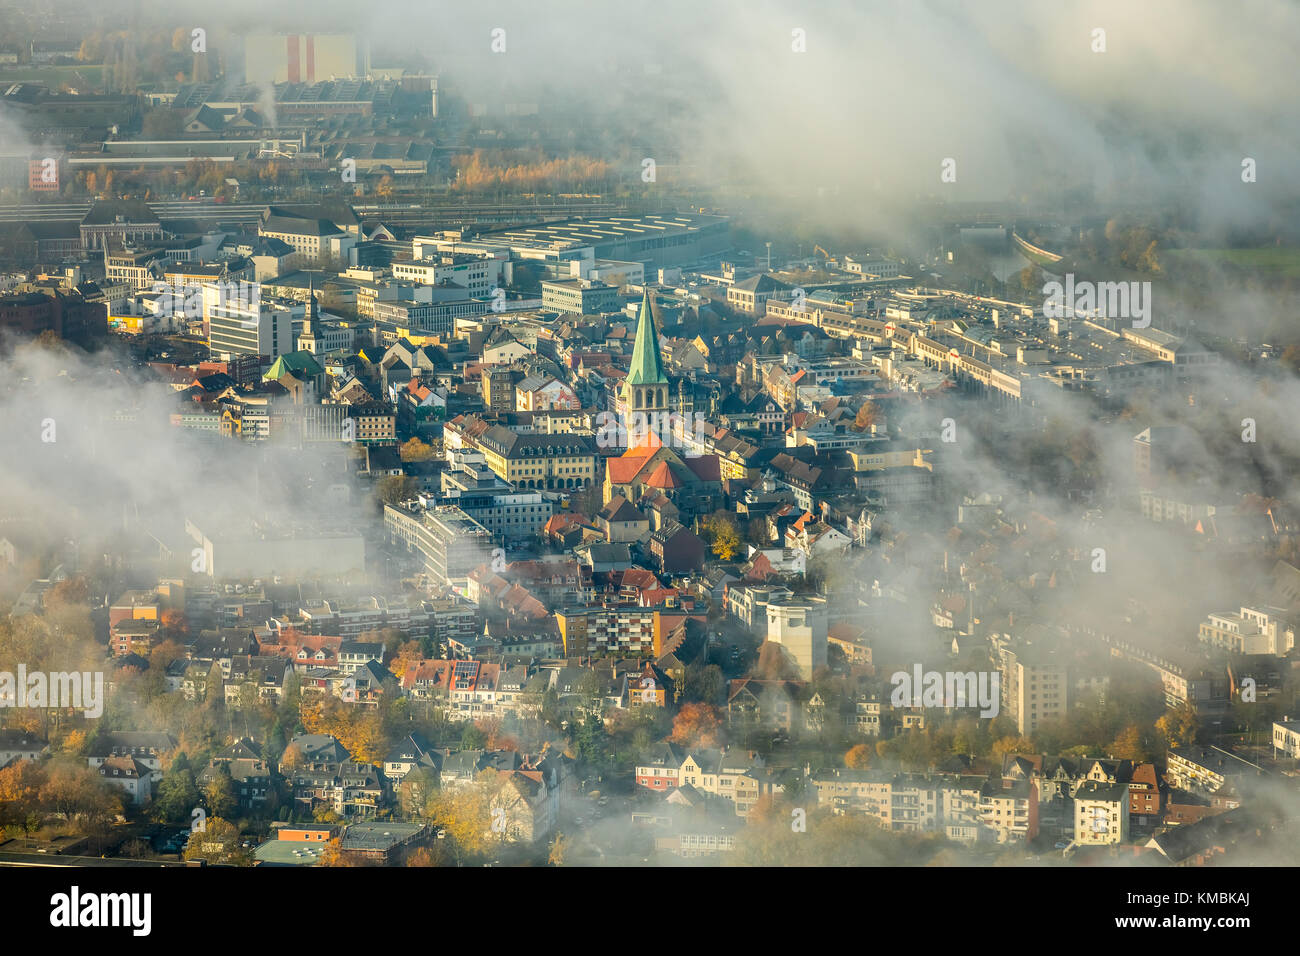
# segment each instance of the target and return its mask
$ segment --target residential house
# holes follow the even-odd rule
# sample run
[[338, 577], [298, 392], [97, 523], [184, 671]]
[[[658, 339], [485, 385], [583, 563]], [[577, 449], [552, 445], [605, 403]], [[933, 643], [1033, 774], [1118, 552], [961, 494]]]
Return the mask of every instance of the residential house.
[[0, 769], [15, 761], [30, 760], [37, 761], [48, 748], [48, 740], [37, 734], [17, 728], [0, 729]]
[[271, 786], [270, 771], [267, 763], [261, 757], [250, 739], [242, 738], [213, 758], [195, 780], [204, 789], [222, 770], [229, 772], [238, 806], [241, 811], [248, 812], [254, 811], [264, 806], [270, 794]]
[[1074, 797], [1074, 844], [1078, 846], [1126, 843], [1129, 838], [1130, 793], [1127, 784], [1106, 784], [1088, 780], [1076, 790]]
[[727, 718], [729, 726], [742, 733], [759, 728], [783, 731], [788, 734], [796, 734], [803, 729], [801, 698], [808, 685], [804, 681], [762, 680], [746, 678], [730, 681], [727, 704]]
[[1171, 785], [1180, 789], [1212, 795], [1230, 781], [1240, 787], [1242, 783], [1266, 775], [1263, 769], [1241, 757], [1216, 747], [1186, 746], [1168, 750], [1166, 775]]
[[647, 550], [656, 568], [663, 574], [675, 574], [698, 571], [703, 567], [706, 553], [704, 542], [694, 533], [676, 522], [650, 533]]
[[119, 731], [100, 733], [91, 745], [88, 755], [88, 763], [91, 768], [98, 769], [110, 758], [126, 756], [131, 757], [148, 769], [151, 783], [155, 784], [162, 780], [163, 772], [163, 763], [177, 747], [177, 739], [169, 733]]
[[131, 756], [123, 754], [104, 758], [97, 766], [98, 773], [105, 781], [122, 790], [129, 798], [131, 803], [138, 806], [148, 802], [152, 795], [150, 770], [145, 764]]

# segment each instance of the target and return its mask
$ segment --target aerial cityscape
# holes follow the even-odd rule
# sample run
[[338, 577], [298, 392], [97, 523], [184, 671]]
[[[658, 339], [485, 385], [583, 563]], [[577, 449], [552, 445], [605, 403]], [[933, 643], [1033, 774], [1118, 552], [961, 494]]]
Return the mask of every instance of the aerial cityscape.
[[[0, 867], [186, 868], [302, 868], [932, 866], [1191, 868], [1290, 865], [1300, 843], [1300, 183], [1300, 98], [1291, 79], [1300, 8], [1289, 2], [888, 4], [500, 2], [147, 3], [142, 0], [0, 0]], [[76, 927], [85, 914], [74, 885], [50, 921]]]

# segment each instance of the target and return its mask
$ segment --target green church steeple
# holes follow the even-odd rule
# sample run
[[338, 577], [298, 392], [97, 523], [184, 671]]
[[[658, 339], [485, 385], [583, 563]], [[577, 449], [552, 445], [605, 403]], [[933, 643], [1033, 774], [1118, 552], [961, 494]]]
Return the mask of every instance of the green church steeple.
[[664, 372], [660, 357], [658, 336], [647, 288], [640, 307], [637, 332], [629, 372], [623, 387], [623, 400], [627, 412], [665, 412], [668, 407], [668, 380]]
[[667, 379], [663, 371], [660, 357], [657, 328], [656, 328], [647, 290], [643, 297], [639, 312], [638, 326], [630, 368], [626, 383], [631, 384], [667, 384]]

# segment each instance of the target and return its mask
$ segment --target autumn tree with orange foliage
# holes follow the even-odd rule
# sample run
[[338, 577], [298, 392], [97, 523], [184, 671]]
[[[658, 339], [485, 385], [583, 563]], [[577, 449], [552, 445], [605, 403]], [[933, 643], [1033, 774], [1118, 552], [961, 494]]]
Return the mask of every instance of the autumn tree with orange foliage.
[[853, 424], [853, 430], [860, 432], [870, 431], [872, 426], [878, 421], [878, 406], [873, 402], [867, 401], [859, 408]]
[[82, 576], [68, 577], [55, 584], [47, 590], [44, 596], [45, 607], [87, 604], [89, 590], [86, 579]]
[[768, 824], [775, 820], [790, 820], [790, 809], [793, 805], [790, 801], [778, 798], [773, 792], [763, 795], [754, 803], [746, 817], [747, 824], [758, 825]]
[[450, 863], [447, 852], [441, 844], [435, 843], [430, 846], [416, 848], [405, 860], [403, 865], [409, 867], [435, 867], [444, 866]]
[[206, 819], [203, 830], [193, 834], [182, 855], [185, 861], [203, 860], [209, 863], [222, 863], [238, 865], [249, 865], [251, 861], [251, 854], [241, 846], [241, 833], [236, 825], [218, 816], [213, 816]]
[[[510, 165], [494, 165], [481, 150], [476, 150], [468, 157], [458, 157], [452, 161], [459, 173], [455, 188], [467, 191], [507, 191], [520, 192], [603, 186], [608, 181], [611, 171], [610, 164], [602, 160], [579, 156], [546, 160], [535, 154], [530, 157], [518, 157], [523, 161]], [[509, 163], [509, 153], [502, 157]]]
[[41, 766], [34, 761], [20, 760], [0, 770], [0, 825], [22, 824], [30, 813], [37, 812], [40, 806], [40, 792], [47, 782], [46, 774]]
[[149, 670], [163, 674], [171, 664], [184, 656], [184, 648], [177, 640], [169, 639], [154, 647], [150, 652], [149, 657]]
[[383, 733], [380, 715], [376, 711], [347, 706], [335, 698], [314, 700], [302, 707], [302, 722], [308, 733], [333, 736], [347, 749], [353, 760], [359, 763], [378, 765], [387, 751], [388, 743]]
[[160, 617], [160, 625], [169, 638], [180, 637], [188, 632], [188, 626], [184, 615], [179, 609], [169, 608], [163, 611]]
[[1023, 736], [1015, 737], [1008, 736], [995, 741], [992, 747], [993, 755], [1000, 759], [1009, 754], [1032, 754], [1036, 753], [1032, 740]]
[[495, 750], [518, 751], [519, 745], [515, 738], [505, 733], [503, 729], [503, 722], [499, 717], [481, 719], [475, 722], [475, 726], [486, 735], [486, 749]]
[[674, 719], [672, 732], [669, 738], [674, 743], [704, 747], [716, 747], [721, 745], [724, 739], [724, 731], [719, 711], [711, 705], [700, 702], [691, 702], [682, 706]]
[[419, 641], [413, 640], [400, 645], [396, 654], [389, 663], [389, 669], [399, 681], [403, 678], [407, 670], [424, 658]]
[[868, 744], [858, 744], [846, 752], [844, 759], [846, 767], [852, 769], [865, 769], [869, 767], [873, 749]]
[[325, 867], [351, 866], [350, 862], [344, 862], [341, 852], [341, 840], [338, 836], [326, 842], [319, 855], [318, 865]]
[[1109, 754], [1113, 759], [1128, 760], [1138, 764], [1145, 761], [1149, 755], [1140, 727], [1135, 724], [1124, 728], [1109, 747]]
[[296, 743], [290, 743], [286, 748], [280, 758], [279, 765], [282, 774], [289, 774], [306, 762], [305, 754], [301, 746]]
[[45, 767], [47, 775], [39, 791], [40, 804], [70, 821], [79, 821], [94, 829], [104, 826], [122, 811], [122, 792], [101, 777], [98, 772], [74, 759], [59, 757]]

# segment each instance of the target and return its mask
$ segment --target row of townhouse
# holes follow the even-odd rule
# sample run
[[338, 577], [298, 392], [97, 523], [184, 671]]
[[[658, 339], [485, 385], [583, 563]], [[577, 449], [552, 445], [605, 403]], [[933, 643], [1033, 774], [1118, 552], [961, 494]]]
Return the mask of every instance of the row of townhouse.
[[938, 832], [955, 841], [971, 844], [980, 842], [1019, 843], [1035, 839], [1038, 833], [1038, 801], [1035, 787], [1031, 781], [1006, 781], [974, 775], [896, 773], [889, 771], [832, 768], [814, 773], [811, 780], [819, 804], [838, 814], [863, 814], [874, 819], [890, 831]]
[[1040, 829], [1071, 837], [1075, 845], [1128, 842], [1130, 836], [1154, 832], [1160, 826], [1189, 822], [1203, 815], [1240, 806], [1241, 792], [1264, 773], [1261, 768], [1231, 753], [1214, 748], [1190, 746], [1170, 749], [1163, 778], [1152, 763], [1136, 763], [1126, 760], [1014, 754], [1005, 756], [1002, 771], [1003, 780], [1033, 782], [1039, 794]]
[[392, 600], [379, 596], [373, 596], [355, 604], [345, 604], [335, 601], [324, 601], [316, 605], [301, 607], [292, 625], [309, 633], [339, 635], [348, 638], [354, 638], [365, 632], [387, 628], [400, 630], [416, 638], [429, 634], [431, 628], [440, 622], [438, 610], [425, 602]]
[[639, 758], [634, 773], [635, 785], [641, 789], [663, 793], [683, 787], [690, 787], [701, 793], [722, 797], [731, 802], [738, 816], [747, 816], [761, 798], [785, 792], [762, 758], [751, 751], [703, 748], [686, 750], [672, 743], [659, 743]]
[[[340, 741], [330, 735], [304, 734], [294, 738], [280, 760], [280, 771], [291, 788], [294, 805], [305, 813], [327, 808], [348, 819], [369, 819], [394, 803], [399, 787], [418, 776], [420, 784], [445, 790], [474, 785], [488, 769], [495, 772], [498, 785], [491, 795], [491, 810], [504, 821], [503, 840], [533, 842], [554, 832], [565, 803], [577, 793], [575, 762], [561, 753], [549, 751], [534, 755], [504, 750], [456, 750], [432, 748], [422, 736], [414, 732], [397, 743], [376, 766], [356, 761]], [[264, 797], [269, 780], [265, 763], [258, 760], [250, 742], [242, 741], [216, 758], [204, 773], [204, 779], [224, 771], [217, 765], [224, 764], [241, 786], [241, 806], [245, 804], [244, 789], [251, 806]]]
[[819, 733], [829, 726], [842, 726], [846, 731], [865, 737], [878, 738], [925, 728], [925, 709], [921, 707], [896, 707], [874, 694], [864, 694], [831, 707], [807, 681], [742, 678], [729, 681], [726, 710], [728, 726], [742, 731], [759, 727], [792, 735], [804, 732]]
[[374, 707], [385, 687], [397, 679], [382, 662], [385, 653], [382, 644], [288, 631], [270, 634], [261, 642], [250, 628], [224, 628], [203, 633], [186, 647], [186, 656], [171, 663], [166, 672], [168, 690], [183, 694], [187, 700], [201, 700], [219, 692], [228, 707], [236, 709], [260, 703], [276, 707], [293, 681], [303, 693], [322, 693], [352, 703]]
[[391, 794], [387, 782], [377, 767], [354, 761], [346, 748], [335, 738], [328, 735], [304, 734], [293, 738], [281, 759], [281, 772], [290, 783], [295, 808], [309, 813], [326, 806], [344, 818], [365, 818], [374, 816]]
[[[144, 805], [152, 799], [164, 774], [164, 766], [178, 747], [177, 739], [168, 732], [119, 731], [100, 734], [93, 740], [87, 755], [88, 766], [97, 772], [104, 781], [120, 790], [133, 805]], [[229, 773], [235, 798], [241, 810], [252, 810], [264, 804], [268, 797], [271, 785], [269, 767], [256, 751], [251, 741], [242, 739], [214, 757], [196, 778], [198, 785], [204, 787], [220, 774]], [[36, 759], [36, 755], [24, 753], [22, 759]]]
[[474, 784], [485, 770], [495, 770], [500, 785], [491, 796], [490, 809], [502, 822], [501, 836], [507, 841], [533, 842], [553, 832], [566, 802], [577, 795], [575, 762], [561, 753], [549, 751], [535, 755], [503, 750], [467, 750], [457, 751], [432, 749], [418, 734], [412, 734], [399, 743], [383, 760], [383, 773], [393, 788], [399, 787], [409, 774], [419, 774], [438, 788], [453, 789]]
[[523, 665], [503, 668], [501, 664], [470, 659], [444, 660], [418, 660], [409, 664], [403, 674], [401, 684], [403, 692], [413, 699], [438, 704], [460, 719], [473, 720], [495, 716], [518, 715], [529, 711], [529, 702], [524, 701], [524, 692], [530, 678], [529, 669]]
[[[647, 705], [665, 707], [675, 700], [675, 681], [657, 666], [644, 660], [602, 662], [599, 668], [572, 666], [562, 661], [545, 661], [537, 665], [507, 664], [470, 659], [423, 660], [410, 663], [402, 676], [402, 691], [414, 699], [443, 706], [458, 719], [475, 720], [484, 718], [534, 716], [540, 708], [542, 694], [554, 690], [560, 709], [572, 712], [584, 709], [600, 715], [610, 708], [629, 709]], [[586, 700], [590, 688], [585, 685], [590, 674], [595, 676], [595, 697]]]

